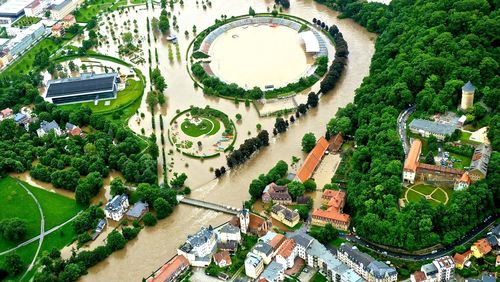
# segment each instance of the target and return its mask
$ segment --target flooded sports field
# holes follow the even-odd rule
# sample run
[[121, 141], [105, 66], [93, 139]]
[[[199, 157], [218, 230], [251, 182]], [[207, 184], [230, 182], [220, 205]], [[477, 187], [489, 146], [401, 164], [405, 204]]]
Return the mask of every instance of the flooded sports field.
[[213, 43], [210, 49], [210, 53], [212, 60], [210, 65], [215, 75], [227, 83], [235, 83], [247, 89], [256, 87], [263, 88], [267, 85], [278, 87], [284, 86], [290, 82], [294, 82], [306, 75], [307, 71], [314, 62], [313, 56], [305, 52], [304, 44], [297, 31], [285, 26], [266, 24], [252, 24], [231, 29], [220, 35]]

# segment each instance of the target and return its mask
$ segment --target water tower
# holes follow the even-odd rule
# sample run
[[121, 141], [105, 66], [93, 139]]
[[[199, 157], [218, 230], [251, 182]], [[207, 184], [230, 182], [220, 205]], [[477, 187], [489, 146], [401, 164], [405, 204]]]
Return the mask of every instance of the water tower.
[[473, 106], [474, 96], [475, 91], [476, 87], [469, 81], [462, 87], [462, 95], [460, 109], [464, 111], [465, 111], [472, 107]]

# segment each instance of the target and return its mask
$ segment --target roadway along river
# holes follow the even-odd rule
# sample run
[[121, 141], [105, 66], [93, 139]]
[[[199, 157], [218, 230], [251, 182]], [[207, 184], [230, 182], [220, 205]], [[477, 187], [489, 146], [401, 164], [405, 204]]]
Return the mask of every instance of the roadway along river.
[[[190, 197], [239, 207], [249, 196], [247, 191], [250, 181], [261, 173], [266, 172], [280, 159], [290, 162], [292, 156], [305, 157], [300, 150], [300, 141], [304, 133], [312, 132], [318, 137], [324, 134], [326, 124], [339, 108], [353, 101], [355, 89], [359, 87], [364, 77], [368, 75], [371, 58], [374, 52], [374, 41], [376, 36], [350, 20], [337, 20], [337, 13], [310, 0], [292, 1], [289, 13], [311, 21], [315, 17], [338, 26], [349, 46], [349, 63], [341, 79], [333, 91], [321, 99], [319, 108], [310, 111], [286, 133], [272, 140], [272, 144], [258, 154], [244, 165], [219, 180], [213, 180], [213, 173], [209, 172], [209, 168], [225, 165], [225, 158], [201, 161], [188, 159], [178, 154], [174, 155], [174, 171], [185, 172], [190, 176], [186, 184], [193, 189]], [[243, 116], [242, 123], [237, 125], [239, 137], [237, 145], [248, 137], [247, 132], [256, 135], [255, 125], [260, 122], [263, 128], [271, 131], [275, 118], [259, 118], [254, 108], [245, 108], [243, 102], [236, 106], [234, 102], [212, 97], [205, 97], [200, 90], [195, 90], [186, 70], [185, 61], [185, 51], [192, 37], [185, 39], [184, 30], [191, 31], [194, 23], [199, 32], [214, 23], [214, 19], [223, 14], [228, 16], [246, 14], [250, 5], [258, 12], [265, 12], [275, 1], [237, 0], [228, 1], [214, 0], [211, 7], [205, 11], [193, 1], [185, 1], [184, 8], [176, 4], [174, 9], [180, 29], [178, 34], [182, 60], [169, 63], [166, 39], [159, 38], [155, 44], [158, 49], [160, 63], [159, 68], [165, 76], [168, 86], [167, 92], [167, 105], [159, 111], [167, 125], [177, 109], [182, 110], [192, 105], [201, 106], [209, 105], [225, 112], [233, 119], [237, 112]], [[89, 270], [89, 274], [83, 277], [81, 281], [139, 281], [159, 267], [176, 253], [176, 249], [185, 239], [186, 235], [196, 232], [202, 225], [218, 225], [227, 220], [229, 216], [188, 206], [180, 205], [169, 218], [160, 221], [156, 227], [143, 229], [135, 241], [130, 242], [124, 250], [115, 253], [107, 259]], [[117, 21], [128, 19], [137, 19], [140, 34], [146, 34], [146, 17], [159, 16], [160, 8], [145, 11], [143, 6], [122, 15], [116, 14]], [[152, 131], [145, 100], [138, 111], [146, 113], [146, 117], [138, 127], [134, 116], [129, 123], [132, 129], [139, 133], [141, 127], [145, 127], [147, 133]], [[115, 51], [114, 46], [101, 46], [99, 52], [112, 55]], [[143, 40], [146, 59], [148, 46], [146, 40]], [[147, 65], [142, 65], [141, 69], [147, 74]], [[330, 49], [330, 60], [333, 59], [333, 49]], [[306, 94], [302, 94], [298, 99], [304, 99]], [[160, 128], [157, 124], [157, 136]]]

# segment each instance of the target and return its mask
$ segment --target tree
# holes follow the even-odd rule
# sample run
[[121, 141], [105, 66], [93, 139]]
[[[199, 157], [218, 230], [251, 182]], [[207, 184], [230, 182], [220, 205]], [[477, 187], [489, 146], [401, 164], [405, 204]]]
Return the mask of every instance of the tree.
[[307, 105], [302, 103], [298, 105], [297, 109], [300, 114], [305, 114], [307, 111]]
[[425, 163], [434, 165], [435, 164], [434, 153], [433, 155], [432, 151], [429, 151], [425, 158]]
[[126, 32], [122, 34], [122, 40], [123, 40], [125, 44], [131, 44], [133, 39], [133, 36], [131, 32]]
[[147, 212], [144, 216], [142, 220], [146, 226], [155, 226], [157, 224], [157, 220], [155, 216], [150, 212]]
[[241, 114], [237, 113], [235, 117], [236, 117], [237, 121], [241, 121], [242, 117]]
[[293, 199], [295, 199], [299, 196], [301, 196], [304, 194], [305, 190], [305, 185], [298, 181], [293, 181], [289, 183], [287, 187], [288, 187], [288, 191], [290, 195]]
[[159, 22], [158, 18], [154, 17], [153, 17], [151, 22], [152, 30], [154, 31], [158, 31], [159, 29]]
[[112, 180], [110, 184], [110, 193], [112, 196], [119, 195], [123, 194], [127, 192], [127, 189], [123, 182], [121, 178], [116, 178]]
[[433, 135], [430, 135], [427, 141], [428, 141], [429, 152], [430, 151], [437, 151], [438, 149], [438, 142], [437, 138]]
[[127, 241], [122, 234], [115, 230], [114, 230], [112, 231], [111, 231], [107, 238], [107, 241], [106, 246], [113, 252], [124, 248], [127, 242]]
[[122, 228], [122, 234], [125, 239], [129, 241], [137, 237], [137, 236], [141, 229], [139, 228], [135, 228], [126, 227]]
[[156, 212], [157, 216], [158, 219], [162, 219], [166, 217], [172, 213], [172, 208], [168, 202], [162, 198], [159, 198], [154, 201], [154, 205], [153, 206]]
[[312, 192], [316, 190], [317, 186], [314, 180], [313, 179], [309, 179], [307, 180], [303, 183], [305, 188], [305, 191], [310, 192]]
[[8, 253], [5, 257], [4, 265], [6, 270], [11, 276], [15, 276], [20, 273], [24, 268], [24, 266], [20, 256], [16, 253]]
[[249, 15], [251, 16], [255, 16], [256, 14], [256, 13], [252, 7], [249, 7]]
[[162, 10], [159, 20], [159, 24], [158, 27], [161, 32], [165, 34], [169, 29], [170, 27], [169, 21], [166, 10]]
[[258, 179], [254, 179], [251, 183], [249, 187], [249, 192], [252, 198], [252, 199], [256, 199], [260, 198], [264, 189], [266, 185], [265, 183]]
[[307, 104], [308, 106], [313, 107], [317, 107], [319, 100], [318, 95], [313, 92], [310, 92], [308, 95]]
[[277, 131], [277, 133], [282, 133], [286, 131], [287, 127], [285, 122], [283, 118], [279, 117], [275, 119], [277, 120], [276, 121], [274, 126]]
[[156, 93], [153, 91], [149, 91], [146, 98], [147, 103], [150, 108], [151, 111], [153, 111], [157, 103], [158, 102]]
[[335, 135], [340, 132], [344, 134], [350, 134], [352, 126], [352, 124], [350, 118], [346, 117], [343, 117], [339, 118], [332, 118], [327, 125], [327, 130], [330, 135], [331, 136]]
[[26, 221], [18, 218], [12, 218], [8, 219], [5, 219], [0, 222], [0, 233], [6, 240], [13, 241], [20, 241], [24, 239], [26, 235], [27, 231]]
[[310, 133], [307, 133], [303, 136], [301, 144], [302, 146], [302, 151], [306, 152], [307, 153], [309, 152], [315, 147], [316, 143], [316, 138], [313, 133], [309, 132]]

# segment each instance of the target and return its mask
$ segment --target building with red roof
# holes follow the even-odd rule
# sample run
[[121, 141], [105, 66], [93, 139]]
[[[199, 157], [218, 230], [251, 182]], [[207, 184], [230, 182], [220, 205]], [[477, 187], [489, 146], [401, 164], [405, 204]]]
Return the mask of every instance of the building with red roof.
[[76, 20], [74, 16], [75, 15], [69, 14], [63, 18], [63, 26], [66, 28], [68, 28], [76, 24]]
[[348, 230], [350, 222], [350, 217], [348, 214], [344, 214], [342, 211], [345, 204], [346, 192], [339, 190], [332, 190], [326, 189], [322, 196], [323, 202], [326, 202], [327, 210], [319, 209], [314, 210], [311, 216], [312, 218], [312, 224], [315, 225], [323, 226], [329, 223], [337, 229], [342, 230]]
[[335, 153], [339, 152], [342, 145], [344, 141], [343, 138], [342, 134], [339, 132], [329, 140], [329, 145], [328, 150], [331, 152]]
[[232, 263], [232, 261], [228, 251], [220, 251], [216, 253], [215, 253], [213, 257], [214, 262], [217, 266], [221, 267], [225, 267], [231, 265]]
[[64, 34], [64, 28], [61, 24], [57, 23], [53, 25], [51, 31], [52, 29], [52, 36], [55, 37], [62, 37]]
[[171, 260], [154, 273], [153, 277], [148, 278], [146, 281], [151, 282], [169, 282], [176, 281], [189, 267], [189, 261], [182, 255], [177, 255]]
[[323, 137], [322, 137], [317, 141], [316, 145], [306, 158], [304, 162], [297, 172], [296, 179], [302, 182], [302, 183], [311, 178], [315, 170], [324, 157], [325, 153], [330, 145], [328, 141]]

